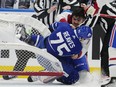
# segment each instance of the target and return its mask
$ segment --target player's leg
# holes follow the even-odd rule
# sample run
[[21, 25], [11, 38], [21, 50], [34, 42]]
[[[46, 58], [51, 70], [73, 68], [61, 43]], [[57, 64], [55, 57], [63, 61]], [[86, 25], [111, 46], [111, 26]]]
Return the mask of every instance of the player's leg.
[[56, 79], [60, 77], [58, 76], [30, 76], [27, 78], [28, 82], [34, 82], [39, 80], [40, 82], [45, 83], [51, 83]]
[[[109, 80], [106, 80], [106, 82], [105, 81], [103, 82], [101, 87], [115, 87], [116, 86], [116, 72], [115, 72], [116, 71], [116, 47], [109, 47], [109, 72], [110, 72], [110, 75], [109, 75], [110, 77], [109, 77]], [[107, 78], [106, 79], [107, 79]]]
[[[57, 62], [54, 61], [52, 62], [51, 59], [46, 59], [40, 56], [39, 56], [37, 58], [38, 63], [43, 67], [45, 68], [45, 72], [63, 72], [62, 67], [61, 67], [62, 66], [57, 63]], [[29, 76], [28, 79], [27, 78], [28, 82], [34, 82], [40, 80], [41, 82], [43, 82], [43, 83], [50, 83], [50, 82], [53, 82], [56, 79], [59, 78], [59, 76]], [[54, 60], [57, 60], [57, 59], [54, 59]], [[53, 60], [53, 59], [52, 59]], [[44, 72], [44, 71], [43, 71]]]
[[103, 45], [101, 52], [101, 85], [103, 85], [109, 83], [109, 82], [111, 78], [109, 76], [109, 56], [108, 51], [109, 45], [108, 47], [110, 36], [110, 31], [107, 31], [107, 32], [104, 38]]
[[[103, 48], [102, 46], [101, 55], [101, 71], [103, 75], [108, 76], [109, 76], [109, 69], [108, 66], [109, 62], [108, 58], [109, 60], [108, 49], [108, 45], [109, 41], [107, 37], [107, 35], [104, 39]], [[106, 37], [106, 41], [105, 39]]]
[[68, 73], [69, 76], [68, 77], [64, 76], [57, 79], [57, 81], [58, 81], [64, 84], [73, 84], [77, 82], [78, 81], [82, 83], [89, 82], [92, 80], [92, 76], [89, 72], [89, 68], [88, 63], [86, 57], [86, 56], [81, 57], [83, 58], [72, 60], [74, 59], [68, 58], [70, 59], [65, 59], [66, 62], [63, 62], [63, 59], [61, 59], [62, 61], [62, 65], [65, 72]]
[[[73, 59], [69, 58], [65, 59], [67, 58], [59, 58], [60, 62], [61, 61], [63, 69], [67, 74], [67, 76], [65, 75], [61, 77], [51, 77], [47, 76], [49, 77], [35, 76], [37, 77], [33, 76], [32, 76], [28, 78], [29, 82], [33, 82], [39, 80], [45, 83], [51, 82], [52, 81], [56, 79], [58, 79], [56, 80], [64, 84], [68, 84], [68, 85], [76, 83], [79, 79], [81, 77], [82, 78], [84, 78], [85, 77], [88, 78], [89, 76], [88, 72], [89, 68], [88, 70], [88, 65], [86, 61], [86, 57], [81, 58], [83, 59], [76, 60], [74, 61]], [[86, 70], [82, 72], [78, 72], [81, 71], [84, 70]], [[49, 78], [48, 80], [44, 80], [48, 78]], [[84, 77], [82, 76], [84, 75]], [[31, 77], [31, 81], [30, 79]], [[79, 75], [80, 73], [80, 76]]]
[[92, 78], [93, 78], [89, 71], [89, 67], [88, 62], [85, 54], [82, 58], [74, 60], [74, 65], [76, 70], [78, 71], [79, 75], [79, 81], [80, 83], [84, 83], [91, 82]]
[[58, 81], [64, 84], [70, 85], [76, 83], [79, 79], [79, 74], [77, 69], [75, 69], [76, 65], [75, 67], [74, 60], [69, 57], [70, 58], [66, 58], [58, 59], [61, 61], [64, 71], [69, 75], [67, 76], [63, 76], [57, 79], [57, 81]]
[[39, 48], [45, 48], [44, 43], [45, 45], [44, 41], [44, 37], [40, 35], [31, 35], [26, 38], [21, 37], [20, 40], [25, 42], [30, 45], [35, 46]]
[[61, 77], [57, 79], [57, 81], [67, 85], [75, 84], [79, 79], [79, 75], [77, 70], [72, 70], [69, 75], [68, 77], [64, 76]]
[[[29, 59], [31, 58], [35, 58], [35, 54], [32, 52], [31, 52], [24, 50], [15, 50], [16, 55], [18, 59], [13, 69], [13, 71], [24, 71], [25, 68]], [[12, 75], [3, 75], [3, 79], [5, 80], [9, 80], [17, 77], [18, 76]], [[27, 55], [28, 55], [28, 56], [27, 57]]]
[[116, 48], [112, 47], [109, 47], [109, 65], [110, 77], [116, 77]]
[[110, 77], [116, 77], [115, 70], [116, 72], [116, 24], [115, 24], [112, 30], [111, 37], [110, 36], [109, 46], [110, 46], [108, 50], [109, 54], [109, 65]]
[[[73, 68], [73, 65], [71, 61], [73, 60], [71, 58], [62, 57], [58, 58], [62, 65], [64, 72], [66, 72], [66, 74], [63, 75], [68, 76], [68, 74], [72, 73], [72, 72], [74, 68]], [[60, 78], [58, 76], [30, 76], [30, 77], [28, 77], [28, 80], [29, 82], [34, 82], [40, 80], [41, 82], [43, 82], [43, 83], [49, 83], [49, 82], [53, 82], [55, 79]], [[56, 71], [59, 72], [60, 70], [58, 67], [57, 68], [51, 67], [49, 68], [49, 66], [48, 65], [53, 65], [48, 60], [46, 60], [47, 61], [47, 64], [46, 64], [46, 62], [43, 62], [43, 63], [42, 62], [39, 62], [39, 60], [41, 60], [41, 58], [40, 57], [38, 61], [40, 65], [41, 65], [46, 68], [47, 71], [50, 71], [50, 72], [55, 70]], [[47, 66], [46, 65], [47, 65]], [[78, 75], [77, 75], [78, 76]]]
[[[106, 37], [109, 37], [106, 39], [109, 39], [109, 41], [106, 46], [107, 46], [107, 51], [108, 53], [106, 55], [108, 55], [108, 58], [103, 60], [102, 58], [101, 62], [103, 66], [103, 62], [107, 61], [107, 67], [104, 67], [109, 70], [108, 71], [109, 72], [107, 75], [107, 71], [105, 71], [105, 69], [102, 70], [103, 74], [102, 72], [102, 76], [107, 78], [103, 79], [102, 77], [102, 86], [104, 87], [108, 85], [113, 83], [114, 81], [115, 79], [116, 81], [116, 74], [115, 76], [116, 66], [116, 25], [114, 25], [114, 27], [107, 32]], [[104, 55], [105, 57], [105, 53]], [[103, 70], [104, 70], [104, 73], [103, 71]], [[108, 79], [110, 80], [107, 80]]]
[[[83, 71], [79, 72], [77, 70], [73, 69], [72, 71], [71, 69], [69, 76], [68, 77], [64, 76], [61, 77], [56, 80], [60, 82], [61, 82], [61, 83], [69, 85], [74, 84], [77, 82], [80, 82], [85, 83], [85, 80], [87, 82], [91, 82], [87, 80], [89, 80], [91, 75], [89, 75], [91, 74], [85, 71], [81, 72]], [[80, 80], [81, 77], [81, 82]], [[86, 80], [85, 78], [86, 76]]]

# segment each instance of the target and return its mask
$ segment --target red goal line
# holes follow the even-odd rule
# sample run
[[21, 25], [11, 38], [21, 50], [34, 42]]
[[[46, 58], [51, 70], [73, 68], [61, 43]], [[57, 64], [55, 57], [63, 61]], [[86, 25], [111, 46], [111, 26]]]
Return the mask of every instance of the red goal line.
[[0, 71], [0, 75], [16, 75], [27, 76], [25, 75], [30, 76], [28, 75], [35, 76], [63, 76], [64, 73], [62, 72], [30, 72], [16, 71]]

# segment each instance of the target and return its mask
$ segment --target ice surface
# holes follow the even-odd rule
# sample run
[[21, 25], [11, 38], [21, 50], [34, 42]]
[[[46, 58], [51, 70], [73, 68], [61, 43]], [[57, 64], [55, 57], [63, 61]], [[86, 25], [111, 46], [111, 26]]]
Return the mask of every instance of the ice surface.
[[[92, 72], [91, 74], [91, 78], [92, 78], [90, 81], [89, 79], [90, 78], [88, 78], [86, 83], [82, 84], [78, 82], [76, 84], [72, 85], [65, 85], [57, 81], [52, 82], [54, 83], [49, 84], [45, 84], [39, 81], [35, 82], [28, 82], [26, 78], [16, 78], [9, 80], [5, 80], [1, 78], [0, 79], [0, 87], [101, 87], [100, 84], [100, 73], [96, 71], [97, 72]], [[88, 84], [88, 79], [89, 81], [89, 82]]]
[[[30, 83], [26, 81], [28, 80], [24, 79], [18, 79], [20, 78], [16, 79], [8, 80], [7, 81], [2, 79], [1, 77], [0, 80], [0, 87], [68, 87], [66, 86], [71, 87], [100, 87], [100, 85], [98, 79], [96, 80], [95, 78], [92, 82], [91, 80], [91, 83], [82, 84], [78, 83], [77, 83], [73, 85], [64, 85], [56, 81], [54, 83], [50, 84], [44, 84], [38, 81], [36, 82]], [[106, 3], [110, 1], [113, 1], [111, 0], [102, 0], [102, 3], [99, 3], [99, 5], [100, 7]], [[101, 2], [101, 0], [96, 0], [99, 2]]]
[[54, 83], [48, 84], [44, 84], [38, 81], [37, 82], [33, 82], [31, 83], [26, 81], [28, 80], [24, 79], [18, 79], [6, 80], [8, 81], [1, 79], [0, 80], [0, 87], [68, 87], [66, 86], [71, 87], [100, 87], [100, 85], [98, 83], [94, 82], [93, 82], [86, 84], [81, 84], [77, 83], [73, 85], [64, 85], [56, 81]]

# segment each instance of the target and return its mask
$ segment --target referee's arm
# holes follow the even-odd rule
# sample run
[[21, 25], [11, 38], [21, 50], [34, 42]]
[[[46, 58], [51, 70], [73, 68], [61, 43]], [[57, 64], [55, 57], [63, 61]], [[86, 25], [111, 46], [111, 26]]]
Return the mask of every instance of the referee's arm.
[[57, 9], [57, 5], [56, 7], [55, 5], [50, 7], [51, 8], [47, 8], [43, 7], [43, 3], [42, 0], [37, 0], [34, 4], [34, 10], [39, 14], [37, 15], [38, 19], [44, 18], [49, 15], [49, 14]]

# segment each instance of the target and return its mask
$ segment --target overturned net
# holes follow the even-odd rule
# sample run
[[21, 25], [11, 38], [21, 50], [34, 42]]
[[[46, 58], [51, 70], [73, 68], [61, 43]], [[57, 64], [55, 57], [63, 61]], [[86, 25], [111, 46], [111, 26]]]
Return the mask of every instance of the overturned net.
[[[0, 75], [49, 75], [47, 76], [52, 75], [59, 76], [63, 75], [63, 70], [61, 65], [59, 61], [53, 56], [48, 53], [44, 50], [28, 45], [25, 43], [19, 40], [20, 36], [25, 36], [29, 34], [40, 34], [45, 37], [49, 35], [50, 33], [49, 29], [42, 23], [36, 19], [33, 18], [28, 16], [17, 15], [1, 14], [0, 15]], [[41, 70], [47, 70], [47, 72], [40, 72], [38, 71], [43, 71]]]
[[[8, 74], [13, 75], [51, 75], [49, 76], [53, 75], [60, 76], [58, 75], [63, 75], [63, 70], [61, 65], [59, 61], [53, 56], [48, 53], [44, 50], [42, 50], [38, 48], [24, 44], [10, 43], [6, 43], [4, 44], [0, 44], [0, 48], [5, 49], [3, 50], [7, 49], [16, 50], [18, 51], [19, 49], [21, 53], [20, 53], [17, 55], [17, 52], [16, 55], [18, 56], [18, 59], [14, 67], [13, 66], [14, 71], [10, 70], [7, 70], [2, 68], [0, 72], [1, 75], [10, 75]], [[35, 71], [30, 68], [25, 71], [24, 70], [27, 64], [30, 59], [31, 58], [35, 58], [39, 61], [36, 62], [39, 62], [34, 65], [39, 66], [41, 65], [43, 67], [43, 71], [44, 69], [48, 71], [48, 72], [38, 72], [39, 70], [38, 71], [38, 67]], [[11, 63], [8, 61], [4, 60], [4, 62], [6, 62], [8, 67], [8, 65], [12, 65], [12, 63]], [[5, 66], [6, 66], [6, 64], [1, 64]], [[14, 61], [13, 59], [12, 61]], [[8, 63], [9, 62], [9, 64]]]

